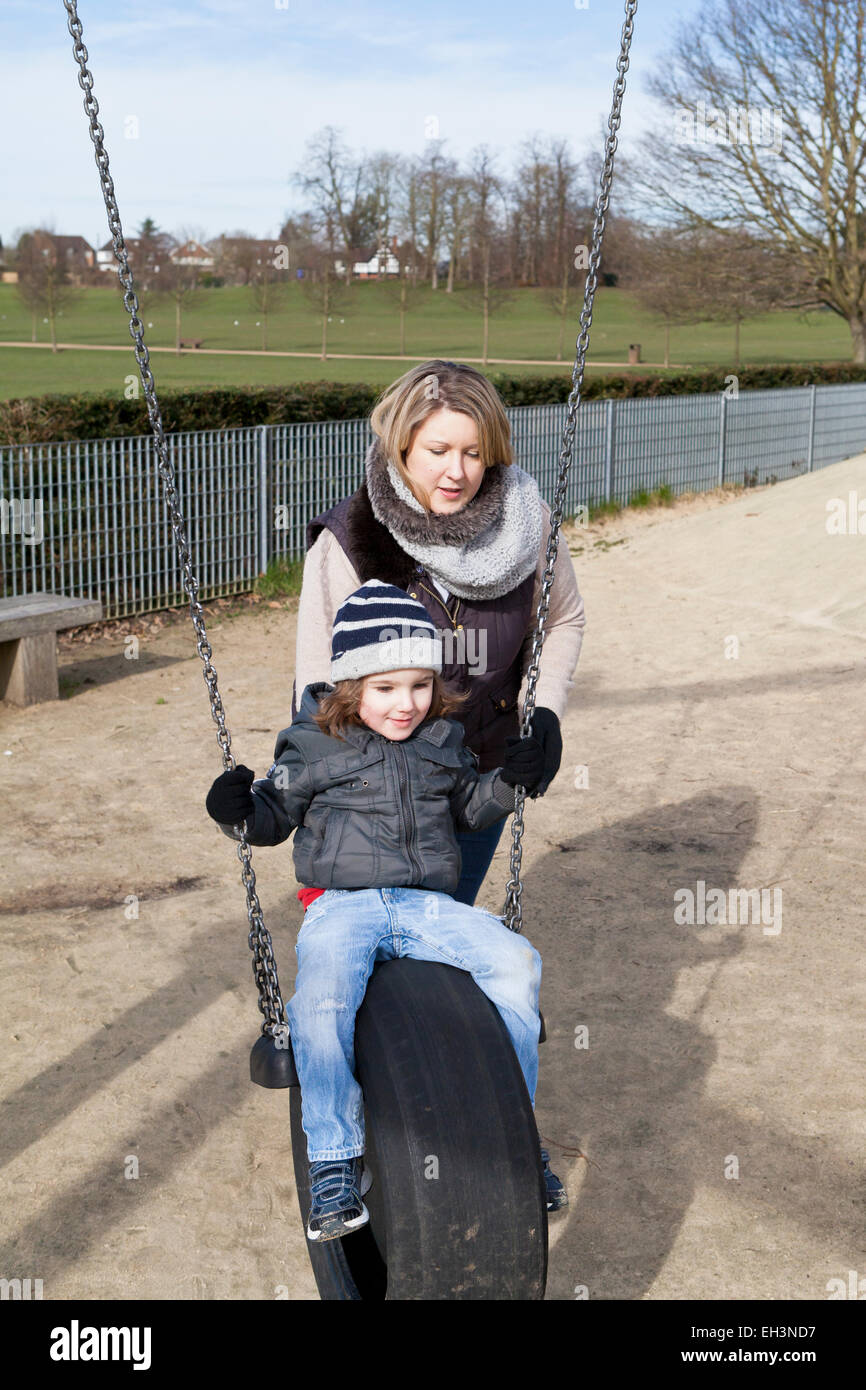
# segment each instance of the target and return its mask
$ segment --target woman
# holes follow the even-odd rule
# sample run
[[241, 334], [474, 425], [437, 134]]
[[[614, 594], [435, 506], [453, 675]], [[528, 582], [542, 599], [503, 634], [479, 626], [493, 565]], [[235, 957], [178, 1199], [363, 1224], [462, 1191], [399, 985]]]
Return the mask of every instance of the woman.
[[[338, 607], [359, 587], [374, 577], [409, 592], [428, 612], [445, 645], [444, 681], [470, 695], [455, 717], [464, 725], [464, 744], [478, 756], [481, 773], [504, 764], [506, 738], [518, 735], [550, 526], [550, 511], [531, 476], [513, 462], [509, 424], [500, 398], [486, 377], [468, 365], [436, 359], [415, 366], [383, 393], [370, 415], [374, 438], [366, 457], [365, 480], [354, 494], [310, 521], [299, 608], [292, 718], [305, 686], [329, 679], [332, 629]], [[568, 547], [559, 545], [531, 728], [545, 749], [545, 775], [534, 795], [543, 795], [558, 770], [562, 751], [559, 723], [565, 710], [582, 641], [584, 612]], [[502, 833], [508, 814], [486, 830], [458, 834], [463, 868], [455, 899], [473, 905]]]

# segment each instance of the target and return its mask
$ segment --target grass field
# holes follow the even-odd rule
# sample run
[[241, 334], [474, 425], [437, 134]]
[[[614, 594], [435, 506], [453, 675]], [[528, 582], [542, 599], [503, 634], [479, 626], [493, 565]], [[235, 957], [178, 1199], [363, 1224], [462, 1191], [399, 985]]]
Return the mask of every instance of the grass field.
[[[171, 386], [263, 385], [302, 380], [366, 381], [385, 384], [412, 364], [399, 361], [399, 318], [384, 285], [355, 284], [351, 306], [335, 312], [329, 330], [329, 352], [392, 355], [384, 361], [320, 360], [321, 323], [305, 302], [297, 284], [289, 284], [285, 307], [269, 320], [268, 349], [312, 353], [310, 358], [175, 355], [161, 352], [152, 355], [156, 382]], [[0, 398], [56, 392], [122, 390], [126, 375], [137, 372], [119, 287], [115, 284], [82, 292], [57, 320], [59, 342], [129, 347], [129, 353], [65, 350], [55, 354], [41, 348], [1, 346], [10, 342], [31, 342], [31, 319], [14, 286], [0, 284]], [[790, 313], [766, 315], [741, 326], [741, 357], [744, 364], [851, 359], [851, 339], [846, 323], [834, 313], [820, 312], [806, 316]], [[545, 305], [541, 291], [521, 290], [491, 321], [489, 356], [521, 360], [521, 366], [489, 365], [488, 370], [553, 375], [557, 367], [527, 365], [530, 359], [556, 359], [559, 321]], [[481, 323], [478, 311], [463, 307], [464, 297], [425, 289], [406, 323], [406, 353], [418, 361], [434, 355], [464, 360], [481, 356]], [[627, 363], [629, 343], [640, 342], [644, 364], [663, 361], [664, 331], [622, 291], [608, 288], [598, 291], [591, 336], [590, 371], [610, 371], [600, 363]], [[202, 290], [199, 301], [183, 313], [182, 336], [200, 338], [207, 349], [261, 349], [260, 319], [245, 288]], [[719, 366], [732, 371], [733, 331], [729, 325], [707, 324], [671, 330], [671, 368]], [[174, 343], [174, 304], [144, 296], [140, 303], [148, 347], [169, 347]], [[563, 371], [569, 374], [580, 312], [576, 302], [565, 337]], [[49, 342], [48, 324], [38, 321], [37, 341]]]

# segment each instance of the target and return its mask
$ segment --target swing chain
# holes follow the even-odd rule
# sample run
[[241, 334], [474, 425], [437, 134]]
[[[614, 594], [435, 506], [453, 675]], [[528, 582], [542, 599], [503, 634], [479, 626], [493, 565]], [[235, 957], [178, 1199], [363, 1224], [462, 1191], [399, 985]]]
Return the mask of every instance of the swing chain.
[[[572, 381], [559, 460], [559, 473], [552, 510], [540, 599], [538, 608], [522, 715], [521, 736], [530, 736], [541, 652], [544, 640], [568, 478], [572, 464], [577, 412], [580, 402], [605, 225], [610, 193], [629, 55], [638, 0], [626, 0], [619, 56], [599, 191], [595, 207], [595, 214]], [[515, 812], [513, 816], [509, 879], [502, 918], [508, 928], [517, 933], [522, 931], [521, 877], [524, 789], [519, 785], [515, 790]]]
[[[103, 138], [104, 132], [98, 119], [99, 105], [92, 91], [94, 81], [87, 65], [88, 53], [82, 39], [83, 28], [77, 12], [77, 0], [62, 0], [68, 15], [67, 26], [74, 41], [73, 52], [79, 67], [78, 83], [85, 93], [84, 108], [87, 114], [115, 253], [126, 312], [130, 315], [130, 328], [150, 422], [155, 439], [159, 469], [164, 485], [166, 501], [183, 573], [183, 581], [190, 600], [190, 612], [197, 639], [196, 647], [203, 662], [203, 677], [208, 688], [212, 716], [217, 725], [217, 740], [222, 752], [224, 771], [233, 770], [235, 766], [215, 669], [211, 662], [212, 650], [206, 634], [202, 608], [198, 600], [198, 584], [194, 574], [170, 458], [139, 311], [139, 307]], [[246, 890], [253, 973], [259, 995], [259, 1009], [263, 1016], [262, 1033], [270, 1034], [280, 1046], [286, 1046], [288, 1027], [280, 989], [270, 934], [265, 926], [255, 886], [256, 882], [244, 821], [237, 853], [242, 866], [241, 878]]]

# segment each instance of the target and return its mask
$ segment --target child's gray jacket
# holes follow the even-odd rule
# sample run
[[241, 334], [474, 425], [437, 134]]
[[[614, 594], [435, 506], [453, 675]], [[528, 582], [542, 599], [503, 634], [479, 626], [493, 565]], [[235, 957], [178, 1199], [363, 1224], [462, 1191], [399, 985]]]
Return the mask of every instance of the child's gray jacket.
[[[346, 726], [343, 740], [326, 735], [313, 721], [320, 697], [335, 688], [324, 681], [306, 686], [296, 718], [276, 739], [275, 760], [266, 777], [252, 783], [255, 811], [246, 836], [251, 846], [280, 844], [297, 828], [293, 850], [295, 873], [301, 885], [323, 888], [416, 887], [452, 894], [460, 881], [461, 857], [454, 830], [480, 831], [514, 810], [515, 792], [497, 769], [480, 774], [476, 755], [464, 746], [462, 725], [446, 717], [427, 720], [404, 741], [392, 741], [365, 726]], [[221, 827], [229, 837], [239, 839], [232, 826]]]

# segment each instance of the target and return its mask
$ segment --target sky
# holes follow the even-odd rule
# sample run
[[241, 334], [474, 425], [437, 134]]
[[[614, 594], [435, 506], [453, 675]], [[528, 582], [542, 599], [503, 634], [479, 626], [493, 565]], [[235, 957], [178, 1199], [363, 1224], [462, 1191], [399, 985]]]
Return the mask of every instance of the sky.
[[[168, 231], [216, 234], [240, 228], [262, 238], [275, 237], [286, 216], [304, 209], [304, 195], [291, 184], [308, 139], [328, 123], [339, 129], [352, 152], [421, 154], [436, 127], [445, 154], [462, 160], [475, 146], [486, 143], [506, 176], [523, 140], [535, 133], [567, 138], [576, 157], [602, 147], [624, 14], [624, 0], [345, 0], [152, 0], [79, 0], [79, 12], [123, 226], [131, 236], [146, 216]], [[62, 0], [4, 0], [0, 9], [0, 49], [4, 57], [0, 99], [4, 136], [0, 158], [0, 234], [7, 245], [20, 230], [40, 225], [102, 245], [109, 239], [105, 210]], [[694, 20], [704, 0], [639, 0], [619, 145], [624, 155], [655, 112], [644, 83], [661, 62], [680, 20]]]

